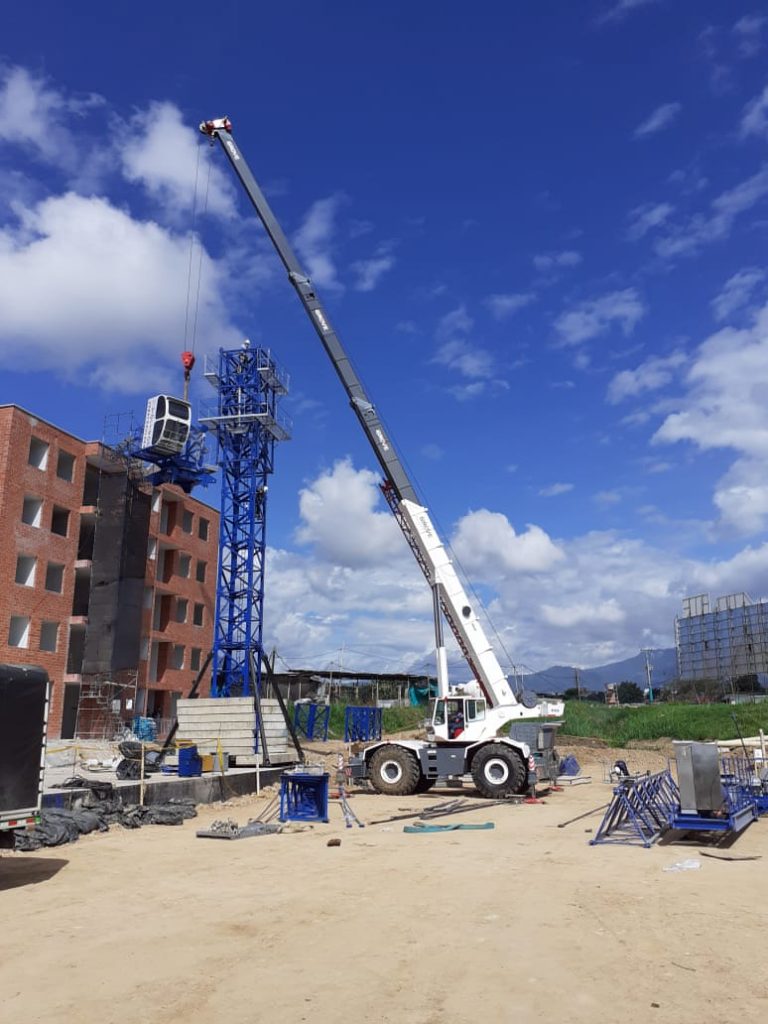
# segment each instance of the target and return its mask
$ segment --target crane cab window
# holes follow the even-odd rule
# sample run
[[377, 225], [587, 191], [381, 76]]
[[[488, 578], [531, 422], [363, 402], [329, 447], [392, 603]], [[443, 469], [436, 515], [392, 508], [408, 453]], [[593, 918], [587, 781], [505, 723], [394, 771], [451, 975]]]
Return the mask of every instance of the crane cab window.
[[485, 717], [486, 706], [484, 700], [467, 700], [465, 703], [465, 712], [467, 722], [483, 720]]
[[443, 725], [445, 722], [445, 700], [436, 700], [433, 713], [433, 725]]

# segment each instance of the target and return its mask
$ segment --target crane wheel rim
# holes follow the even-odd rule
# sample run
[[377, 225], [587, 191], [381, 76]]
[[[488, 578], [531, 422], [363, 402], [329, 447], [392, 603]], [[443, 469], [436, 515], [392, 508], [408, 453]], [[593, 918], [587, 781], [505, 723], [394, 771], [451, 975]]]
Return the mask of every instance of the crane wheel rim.
[[403, 767], [396, 759], [388, 759], [383, 761], [379, 767], [379, 774], [381, 778], [389, 784], [396, 784], [403, 778]]
[[499, 757], [492, 757], [487, 760], [483, 766], [483, 773], [488, 782], [498, 785], [506, 783], [510, 776], [510, 769], [506, 759]]

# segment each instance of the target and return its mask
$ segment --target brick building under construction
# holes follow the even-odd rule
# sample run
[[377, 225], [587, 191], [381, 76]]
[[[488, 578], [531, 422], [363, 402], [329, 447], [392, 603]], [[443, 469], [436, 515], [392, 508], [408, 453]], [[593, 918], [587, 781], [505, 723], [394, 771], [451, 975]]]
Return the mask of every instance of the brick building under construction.
[[212, 644], [216, 584], [219, 512], [170, 485], [153, 488], [135, 479], [127, 464], [99, 442], [85, 442], [15, 405], [0, 405], [0, 661], [44, 666], [53, 682], [49, 734], [54, 737], [82, 736], [112, 738], [137, 714], [173, 719], [177, 697], [188, 692]]

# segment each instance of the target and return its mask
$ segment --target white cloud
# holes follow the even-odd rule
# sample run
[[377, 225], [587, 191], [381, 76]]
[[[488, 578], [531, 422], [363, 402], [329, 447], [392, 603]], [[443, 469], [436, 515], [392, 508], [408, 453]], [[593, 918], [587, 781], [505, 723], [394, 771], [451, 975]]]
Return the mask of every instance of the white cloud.
[[744, 108], [740, 125], [740, 131], [741, 137], [756, 136], [762, 138], [768, 138], [768, 85], [763, 91], [751, 100]]
[[521, 309], [532, 303], [535, 299], [535, 295], [531, 293], [507, 293], [503, 294], [495, 294], [488, 296], [485, 300], [485, 304], [496, 320], [500, 320], [504, 319]]
[[761, 15], [752, 14], [741, 17], [732, 27], [732, 32], [737, 38], [741, 57], [750, 58], [757, 55], [764, 46], [765, 38], [765, 30], [768, 25], [768, 17]]
[[758, 173], [722, 194], [712, 201], [709, 214], [696, 214], [685, 226], [676, 228], [673, 232], [656, 242], [655, 249], [658, 254], [665, 258], [694, 254], [705, 245], [722, 239], [728, 236], [735, 220], [738, 215], [750, 209], [768, 194], [768, 167], [763, 167]]
[[[467, 514], [457, 525], [451, 546], [466, 573], [493, 595], [488, 608], [505, 646], [516, 663], [542, 669], [554, 664], [594, 665], [631, 656], [642, 646], [673, 646], [673, 624], [684, 596], [709, 591], [720, 594], [742, 591], [764, 594], [768, 567], [768, 544], [745, 548], [724, 561], [687, 559], [616, 531], [594, 531], [567, 541], [553, 539], [537, 525], [518, 533], [504, 513], [483, 509]], [[308, 529], [313, 543], [304, 553], [269, 550], [266, 563], [271, 595], [266, 610], [266, 643], [276, 646], [284, 663], [320, 668], [338, 664], [343, 644], [344, 667], [403, 672], [416, 664], [433, 671], [433, 637], [430, 590], [402, 537], [383, 538], [375, 475], [364, 471], [337, 474], [336, 468], [306, 486], [305, 491], [317, 494], [317, 483], [330, 475], [337, 479], [318, 506], [305, 505], [299, 530]], [[334, 534], [351, 526], [357, 540], [338, 550]], [[344, 499], [351, 486], [355, 507], [350, 523]], [[504, 652], [492, 637], [493, 645], [504, 664]]]
[[642, 238], [650, 231], [663, 225], [674, 211], [674, 206], [665, 202], [656, 204], [644, 204], [633, 209], [628, 216], [631, 222], [627, 232], [627, 238], [631, 241], [636, 241]]
[[605, 490], [598, 492], [593, 496], [593, 500], [599, 505], [608, 506], [620, 503], [622, 499], [620, 492], [613, 490]]
[[564, 250], [541, 254], [534, 256], [532, 261], [535, 268], [540, 271], [547, 271], [556, 269], [573, 267], [579, 265], [582, 261], [582, 256], [578, 251], [570, 250]]
[[368, 470], [355, 470], [349, 458], [335, 462], [332, 469], [326, 471], [300, 491], [299, 507], [302, 523], [296, 533], [297, 543], [313, 545], [315, 552], [322, 560], [331, 561], [346, 568], [354, 568], [380, 562], [386, 557], [397, 557], [402, 551], [403, 540], [394, 518], [388, 511], [380, 512], [375, 510], [380, 500], [378, 475]]
[[445, 453], [444, 449], [436, 443], [431, 443], [431, 442], [422, 446], [421, 451], [422, 455], [432, 461], [439, 461], [444, 457]]
[[724, 523], [746, 534], [765, 527], [768, 515], [768, 491], [764, 482], [768, 479], [768, 421], [765, 413], [768, 397], [766, 370], [768, 363], [768, 304], [754, 316], [750, 327], [739, 330], [729, 327], [719, 330], [699, 346], [686, 377], [687, 391], [679, 401], [677, 410], [669, 414], [652, 438], [656, 443], [689, 441], [702, 450], [731, 449], [738, 456], [729, 471], [716, 485], [714, 499]]
[[538, 492], [539, 496], [544, 497], [554, 497], [572, 491], [575, 486], [571, 483], [558, 482], [540, 489]]
[[354, 286], [356, 290], [366, 292], [374, 290], [383, 275], [395, 265], [395, 258], [391, 252], [391, 244], [385, 243], [377, 248], [375, 253], [370, 259], [357, 261], [352, 264], [352, 269], [357, 275], [357, 280]]
[[227, 217], [234, 216], [234, 192], [232, 184], [218, 165], [205, 166], [215, 156], [196, 130], [184, 123], [180, 109], [171, 102], [154, 102], [145, 110], [138, 112], [116, 134], [116, 147], [126, 179], [142, 185], [155, 200], [162, 204], [166, 211], [190, 213], [194, 206], [196, 189], [198, 210], [202, 211], [205, 203], [208, 212]]
[[24, 68], [18, 66], [7, 68], [0, 67], [0, 140], [13, 144], [21, 144], [32, 150], [38, 158], [68, 172], [73, 172], [83, 157], [66, 122], [72, 118], [81, 116], [94, 107], [102, 105], [103, 99], [95, 94], [79, 97], [68, 96], [53, 87], [43, 78], [34, 76]]
[[[122, 391], [146, 391], [159, 386], [168, 363], [176, 361], [184, 328], [190, 241], [150, 221], [138, 221], [101, 198], [86, 198], [70, 193], [43, 201], [21, 213], [21, 223], [0, 229], [0, 361], [15, 370], [54, 370], [63, 375]], [[222, 269], [202, 250], [202, 280], [198, 321], [200, 333], [211, 346], [237, 344], [241, 338], [223, 314], [220, 298], [224, 285]]]
[[766, 271], [755, 267], [742, 269], [727, 280], [721, 291], [712, 301], [713, 312], [716, 320], [722, 321], [728, 318], [731, 314], [747, 305], [756, 287], [766, 280]]
[[626, 614], [614, 597], [596, 605], [588, 602], [580, 602], [564, 605], [541, 604], [541, 609], [547, 623], [558, 628], [569, 629], [586, 624], [602, 623], [606, 625], [614, 625], [625, 620]]
[[336, 219], [342, 198], [339, 194], [318, 200], [311, 206], [294, 238], [296, 248], [305, 262], [309, 276], [318, 287], [333, 290], [341, 290], [343, 286], [339, 280], [333, 254], [333, 240], [336, 233]]
[[680, 351], [665, 357], [651, 357], [634, 369], [621, 371], [614, 376], [609, 385], [607, 396], [609, 402], [614, 405], [628, 397], [633, 397], [645, 392], [662, 388], [674, 379], [675, 371], [686, 363], [686, 355]]
[[669, 127], [678, 116], [682, 108], [680, 102], [670, 102], [659, 106], [634, 130], [634, 138], [644, 138]]
[[469, 512], [459, 521], [451, 545], [466, 572], [473, 577], [497, 579], [502, 576], [524, 573], [538, 573], [548, 570], [564, 557], [562, 551], [542, 529], [529, 523], [523, 533], [517, 533], [505, 515], [485, 509]]
[[456, 338], [442, 344], [436, 354], [434, 361], [459, 372], [462, 376], [472, 379], [487, 379], [491, 377], [493, 372], [494, 360], [492, 354], [487, 350], [478, 348], [469, 344], [465, 339]]
[[436, 337], [440, 344], [433, 358], [434, 362], [456, 371], [473, 383], [475, 387], [471, 389], [463, 387], [457, 397], [465, 399], [476, 396], [483, 389], [476, 386], [478, 382], [488, 380], [493, 376], [495, 360], [491, 352], [472, 343], [468, 337], [474, 325], [474, 321], [467, 313], [465, 305], [461, 305], [443, 316], [439, 321], [436, 331]]
[[645, 314], [646, 309], [636, 290], [632, 287], [621, 291], [612, 292], [593, 300], [584, 302], [560, 315], [555, 322], [555, 328], [564, 344], [573, 345], [607, 333], [614, 324], [618, 325], [625, 336], [630, 334]]
[[657, 0], [619, 0], [596, 19], [598, 24], [602, 24], [621, 21], [633, 11], [659, 1]]
[[436, 336], [439, 341], [447, 341], [452, 339], [458, 334], [465, 334], [472, 330], [474, 322], [467, 312], [466, 308], [463, 304], [441, 317], [436, 330]]

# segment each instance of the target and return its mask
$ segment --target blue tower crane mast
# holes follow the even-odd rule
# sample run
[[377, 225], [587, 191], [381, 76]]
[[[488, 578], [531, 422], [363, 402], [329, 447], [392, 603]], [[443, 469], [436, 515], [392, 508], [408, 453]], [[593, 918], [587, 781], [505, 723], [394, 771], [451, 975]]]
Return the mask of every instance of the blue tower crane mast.
[[201, 423], [217, 434], [222, 489], [215, 618], [212, 657], [211, 697], [247, 696], [260, 693], [262, 672], [265, 535], [268, 478], [274, 467], [274, 444], [290, 436], [288, 424], [278, 411], [278, 399], [288, 391], [288, 381], [266, 349], [255, 347], [246, 340], [240, 349], [219, 350], [217, 365], [206, 364], [204, 376], [217, 390], [216, 407], [199, 417]]

